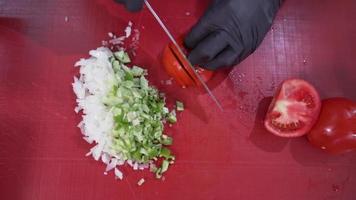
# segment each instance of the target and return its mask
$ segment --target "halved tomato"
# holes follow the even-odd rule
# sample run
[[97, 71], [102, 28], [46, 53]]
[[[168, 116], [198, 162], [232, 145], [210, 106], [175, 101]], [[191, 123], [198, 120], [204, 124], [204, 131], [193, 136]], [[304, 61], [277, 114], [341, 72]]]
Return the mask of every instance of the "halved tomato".
[[321, 101], [318, 93], [314, 87], [306, 81], [298, 79], [290, 79], [283, 82], [280, 87], [272, 101], [265, 119], [265, 126], [268, 131], [278, 136], [285, 137], [298, 137], [304, 135], [309, 132], [315, 123], [319, 115], [321, 106]]
[[[194, 72], [189, 65], [186, 59], [180, 54], [178, 50], [173, 43], [169, 43], [164, 49], [162, 58], [162, 62], [168, 74], [176, 80], [178, 84], [183, 87], [192, 86], [197, 86], [201, 85], [200, 81], [196, 76]], [[213, 76], [213, 72], [204, 69], [198, 66], [194, 66], [197, 73], [202, 77], [203, 81], [207, 82]], [[179, 38], [177, 41], [182, 49], [187, 53], [183, 46], [183, 38]]]

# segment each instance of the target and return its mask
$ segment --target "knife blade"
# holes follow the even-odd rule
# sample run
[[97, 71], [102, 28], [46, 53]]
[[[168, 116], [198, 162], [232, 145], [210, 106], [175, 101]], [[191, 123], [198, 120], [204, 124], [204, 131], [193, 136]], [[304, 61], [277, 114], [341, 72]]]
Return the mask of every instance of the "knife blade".
[[214, 95], [202, 78], [197, 72], [187, 57], [170, 32], [161, 19], [152, 7], [148, 1], [149, 0], [146, 0], [144, 1], [146, 6], [159, 24], [167, 35], [173, 44], [178, 50], [178, 51], [188, 64], [188, 65], [192, 70], [197, 78], [208, 94], [215, 103], [220, 110], [223, 111], [223, 109], [220, 103], [216, 97]]

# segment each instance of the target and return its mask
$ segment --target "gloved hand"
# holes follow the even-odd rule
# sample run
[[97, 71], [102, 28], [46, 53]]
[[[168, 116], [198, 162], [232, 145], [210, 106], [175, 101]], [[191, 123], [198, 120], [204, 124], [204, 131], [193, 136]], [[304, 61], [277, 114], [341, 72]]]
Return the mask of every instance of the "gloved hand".
[[282, 0], [214, 0], [204, 15], [196, 25], [192, 29], [185, 39], [185, 45], [192, 50], [188, 57], [193, 65], [197, 64], [210, 70], [214, 70], [220, 67], [231, 66], [239, 63], [249, 55], [254, 52], [261, 42], [270, 28], [275, 15], [281, 4]]
[[115, 2], [122, 4], [124, 4], [127, 10], [131, 11], [132, 12], [136, 12], [141, 10], [143, 6], [144, 0], [115, 0]]

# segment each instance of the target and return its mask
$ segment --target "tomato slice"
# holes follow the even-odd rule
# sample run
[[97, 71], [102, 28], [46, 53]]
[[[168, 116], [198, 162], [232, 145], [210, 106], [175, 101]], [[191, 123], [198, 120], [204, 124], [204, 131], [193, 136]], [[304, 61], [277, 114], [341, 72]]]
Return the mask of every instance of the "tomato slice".
[[[183, 57], [173, 43], [169, 43], [165, 48], [163, 52], [162, 61], [166, 71], [167, 71], [168, 75], [172, 76], [177, 82], [177, 83], [183, 87], [192, 86], [197, 86], [201, 85], [200, 81], [196, 76], [194, 72], [189, 66], [188, 62]], [[196, 67], [196, 71], [202, 78], [206, 82], [212, 78], [213, 72], [204, 69], [198, 66], [194, 66]], [[187, 53], [186, 49], [184, 49], [183, 44], [183, 38], [179, 38], [177, 41], [181, 48]]]
[[348, 99], [342, 98], [330, 98], [322, 101], [322, 106], [319, 118], [317, 122], [308, 135], [308, 138], [311, 144], [322, 149], [327, 152], [333, 154], [345, 153], [351, 151], [356, 151], [356, 102]]
[[265, 121], [265, 126], [268, 131], [278, 136], [285, 137], [298, 137], [304, 135], [309, 132], [315, 123], [319, 115], [320, 111], [321, 104], [319, 95], [315, 88], [310, 84], [304, 80], [296, 79], [290, 79], [283, 82], [280, 87], [275, 96], [269, 108]]
[[169, 45], [168, 45], [164, 48], [162, 62], [165, 69], [169, 76], [173, 77], [177, 83], [183, 87], [191, 86], [195, 84], [194, 80], [189, 76], [183, 67], [182, 63], [177, 58], [173, 53]]

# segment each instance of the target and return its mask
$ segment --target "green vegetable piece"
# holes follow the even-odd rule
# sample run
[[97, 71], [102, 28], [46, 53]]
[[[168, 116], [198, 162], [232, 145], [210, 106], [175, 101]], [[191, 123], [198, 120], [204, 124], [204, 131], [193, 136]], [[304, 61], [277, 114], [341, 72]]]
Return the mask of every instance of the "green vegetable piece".
[[176, 107], [177, 111], [184, 111], [184, 104], [181, 102], [180, 101], [176, 101]]
[[154, 138], [158, 139], [159, 140], [162, 134], [162, 131], [155, 131], [153, 134]]
[[115, 60], [112, 62], [112, 67], [115, 72], [118, 72], [119, 71], [121, 67], [119, 61]]
[[136, 112], [128, 112], [126, 117], [127, 117], [128, 122], [132, 122], [135, 118], [136, 120], [137, 114]]
[[149, 113], [150, 111], [149, 107], [145, 104], [142, 105], [142, 109], [145, 113]]
[[163, 160], [161, 168], [161, 172], [160, 173], [162, 174], [168, 170], [170, 162], [169, 164], [169, 161], [165, 160]]
[[132, 155], [132, 156], [134, 159], [139, 161], [140, 159], [141, 161], [141, 153], [139, 151], [135, 151]]
[[107, 96], [103, 98], [102, 101], [103, 103], [109, 106], [113, 106], [121, 102], [121, 100], [113, 96]]
[[121, 83], [122, 86], [127, 88], [128, 89], [132, 89], [130, 88], [134, 87], [134, 82], [132, 80], [128, 80]]
[[174, 140], [170, 137], [166, 135], [162, 135], [162, 138], [161, 143], [164, 145], [172, 145], [173, 141]]
[[155, 172], [159, 169], [155, 166], [157, 165], [151, 164], [150, 167], [150, 172], [155, 173], [157, 173]]
[[141, 148], [140, 151], [140, 153], [144, 155], [148, 155], [148, 151], [144, 148]]
[[146, 138], [145, 137], [141, 132], [134, 132], [133, 135], [135, 136], [136, 140], [136, 141], [141, 143], [141, 142], [145, 141]]
[[169, 109], [167, 107], [163, 107], [162, 110], [163, 115], [164, 114], [168, 114], [169, 113]]
[[156, 178], [159, 179], [162, 177], [162, 172], [161, 174], [162, 168], [158, 168], [155, 173]]
[[171, 155], [171, 151], [167, 148], [163, 147], [165, 148], [162, 148], [159, 156], [164, 158], [168, 160], [168, 159], [170, 160], [174, 160], [175, 158], [175, 157]]
[[131, 60], [128, 54], [122, 50], [121, 51], [115, 52], [114, 55], [116, 58], [117, 59], [123, 63], [130, 63], [131, 61]]
[[112, 55], [109, 59], [109, 62], [112, 63], [115, 61], [115, 57], [113, 56]]
[[146, 90], [148, 87], [148, 83], [147, 79], [143, 76], [141, 76], [140, 79], [140, 83], [141, 89]]
[[148, 150], [148, 157], [152, 158], [158, 156], [159, 150], [158, 152], [157, 148], [153, 148], [155, 147], [151, 148]]
[[135, 77], [139, 77], [144, 75], [145, 70], [137, 66], [133, 66], [132, 70], [131, 68], [132, 73]]
[[167, 117], [167, 121], [172, 124], [176, 123], [177, 121], [176, 114], [175, 110], [174, 110], [170, 112]]
[[125, 80], [129, 81], [133, 81], [134, 77], [130, 72], [126, 72], [124, 78]]

